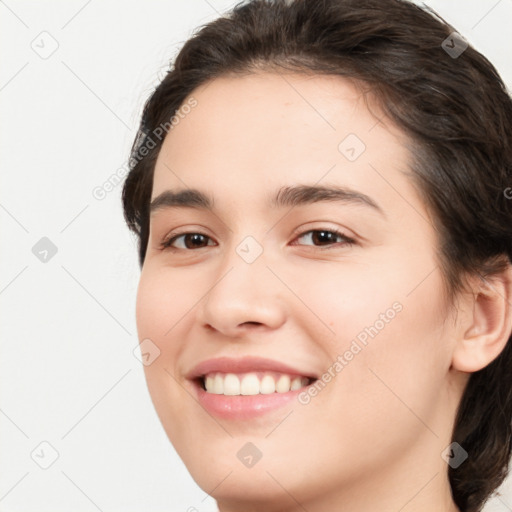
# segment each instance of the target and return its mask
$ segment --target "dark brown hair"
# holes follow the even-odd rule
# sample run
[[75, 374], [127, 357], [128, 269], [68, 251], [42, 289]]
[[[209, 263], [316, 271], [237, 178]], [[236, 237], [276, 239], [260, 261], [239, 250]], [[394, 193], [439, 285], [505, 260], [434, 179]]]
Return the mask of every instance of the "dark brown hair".
[[[505, 190], [512, 185], [512, 101], [496, 70], [486, 58], [469, 45], [459, 56], [446, 50], [465, 47], [452, 33], [456, 31], [437, 15], [404, 0], [256, 0], [238, 4], [229, 14], [205, 25], [185, 43], [165, 77], [145, 104], [140, 127], [132, 148], [129, 173], [123, 189], [124, 214], [128, 225], [138, 236], [140, 265], [144, 262], [149, 233], [149, 212], [154, 166], [164, 138], [155, 135], [174, 115], [197, 87], [221, 75], [242, 74], [268, 70], [343, 76], [367, 87], [377, 99], [381, 108], [408, 137], [413, 162], [410, 175], [432, 216], [434, 227], [439, 236], [438, 257], [449, 299], [465, 288], [465, 276], [488, 277], [505, 269], [512, 259], [512, 201], [506, 197]], [[448, 472], [454, 501], [462, 512], [478, 512], [506, 477], [511, 453], [512, 421], [512, 343], [511, 338], [501, 354], [485, 368], [471, 375], [459, 407], [452, 436], [470, 455], [457, 469], [450, 467]]]

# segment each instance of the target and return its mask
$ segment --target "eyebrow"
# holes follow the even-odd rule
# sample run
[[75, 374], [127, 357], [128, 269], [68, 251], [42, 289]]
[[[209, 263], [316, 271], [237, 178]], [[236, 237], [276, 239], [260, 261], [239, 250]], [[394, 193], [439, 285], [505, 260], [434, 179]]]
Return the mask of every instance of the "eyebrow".
[[[272, 209], [284, 208], [329, 201], [364, 205], [378, 211], [382, 216], [386, 217], [385, 211], [372, 198], [360, 192], [347, 187], [341, 186], [295, 185], [280, 188], [267, 204]], [[206, 194], [196, 189], [183, 189], [178, 191], [166, 190], [152, 200], [150, 204], [150, 213], [167, 208], [194, 208], [203, 210], [214, 211], [214, 199]]]

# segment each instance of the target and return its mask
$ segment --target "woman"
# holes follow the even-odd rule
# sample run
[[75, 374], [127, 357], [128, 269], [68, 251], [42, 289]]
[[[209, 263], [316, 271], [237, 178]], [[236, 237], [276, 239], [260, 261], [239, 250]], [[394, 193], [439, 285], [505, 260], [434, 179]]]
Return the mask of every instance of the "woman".
[[220, 512], [245, 511], [479, 511], [505, 477], [511, 449], [512, 319], [512, 102], [493, 66], [443, 21], [413, 4], [396, 0], [255, 1], [239, 5], [229, 15], [206, 25], [184, 45], [173, 66], [145, 106], [123, 195], [125, 218], [140, 240], [141, 275], [137, 299], [138, 338], [158, 356], [145, 362], [145, 373], [153, 403], [168, 437], [197, 483], [216, 499]]

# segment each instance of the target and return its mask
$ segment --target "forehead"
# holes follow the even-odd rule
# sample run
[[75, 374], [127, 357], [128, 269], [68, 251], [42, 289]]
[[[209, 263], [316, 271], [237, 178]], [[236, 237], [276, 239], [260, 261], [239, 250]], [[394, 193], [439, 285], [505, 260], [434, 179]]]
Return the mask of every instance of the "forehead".
[[358, 189], [390, 208], [403, 193], [420, 208], [419, 199], [407, 178], [399, 172], [409, 168], [410, 155], [405, 146], [407, 139], [382, 113], [375, 102], [371, 102], [352, 82], [337, 76], [259, 73], [243, 76], [228, 76], [217, 78], [196, 89], [189, 97], [197, 103], [183, 115], [166, 136], [156, 164], [152, 198], [168, 189], [198, 188], [240, 201], [240, 205], [247, 205], [258, 197], [267, 198], [272, 191], [282, 186], [297, 183], [334, 183]]

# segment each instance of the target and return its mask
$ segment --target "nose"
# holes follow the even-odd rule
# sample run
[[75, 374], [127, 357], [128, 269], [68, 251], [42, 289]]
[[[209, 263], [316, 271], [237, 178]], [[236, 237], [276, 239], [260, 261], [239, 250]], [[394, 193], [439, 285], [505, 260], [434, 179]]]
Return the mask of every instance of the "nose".
[[204, 327], [214, 330], [228, 337], [239, 337], [251, 330], [278, 329], [286, 320], [285, 286], [276, 277], [274, 272], [267, 267], [265, 259], [262, 254], [255, 262], [247, 263], [235, 254], [212, 279], [209, 291], [200, 303], [198, 312], [199, 320]]

